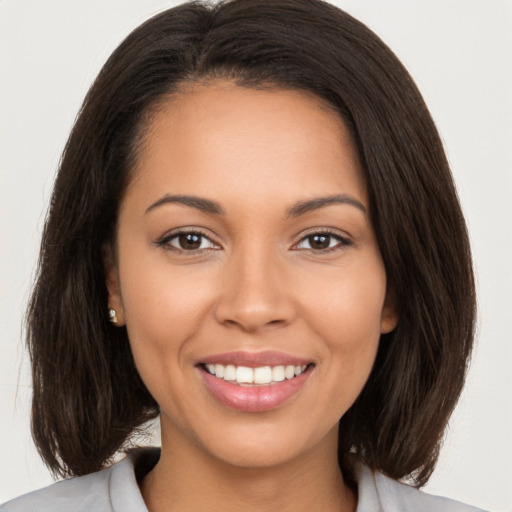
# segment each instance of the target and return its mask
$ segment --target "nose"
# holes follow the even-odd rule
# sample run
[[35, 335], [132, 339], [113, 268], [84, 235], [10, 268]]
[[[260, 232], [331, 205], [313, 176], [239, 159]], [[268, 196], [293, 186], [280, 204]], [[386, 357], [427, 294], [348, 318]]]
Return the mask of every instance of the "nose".
[[237, 327], [246, 332], [256, 332], [287, 325], [292, 321], [295, 315], [295, 309], [290, 287], [287, 283], [285, 263], [279, 260], [278, 256], [270, 251], [245, 250], [233, 255], [226, 263], [223, 270], [222, 283], [216, 308], [215, 313], [218, 322], [228, 327]]

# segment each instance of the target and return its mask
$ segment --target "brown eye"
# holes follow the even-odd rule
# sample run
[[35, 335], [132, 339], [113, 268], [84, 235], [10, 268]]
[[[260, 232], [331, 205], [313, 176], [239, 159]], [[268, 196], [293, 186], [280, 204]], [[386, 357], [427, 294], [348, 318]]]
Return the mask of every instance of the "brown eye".
[[205, 235], [200, 232], [192, 231], [183, 231], [164, 237], [156, 244], [166, 249], [168, 249], [179, 252], [200, 252], [204, 250], [216, 250], [221, 248]]
[[309, 242], [309, 246], [314, 250], [321, 250], [329, 248], [331, 241], [332, 236], [325, 234], [317, 234], [307, 237]]
[[202, 235], [195, 233], [181, 233], [177, 238], [178, 243], [180, 248], [186, 250], [193, 250], [201, 248], [202, 239]]
[[352, 244], [349, 240], [339, 235], [327, 232], [317, 232], [304, 237], [295, 247], [295, 249], [302, 249], [321, 252], [330, 251], [343, 248]]

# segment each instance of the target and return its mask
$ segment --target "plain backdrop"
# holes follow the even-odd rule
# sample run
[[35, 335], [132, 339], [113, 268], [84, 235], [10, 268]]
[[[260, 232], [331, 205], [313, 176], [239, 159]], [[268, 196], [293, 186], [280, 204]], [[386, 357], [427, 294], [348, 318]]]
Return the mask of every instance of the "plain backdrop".
[[[495, 511], [512, 511], [512, 272], [512, 177], [512, 2], [508, 0], [340, 0], [335, 3], [365, 22], [386, 41], [408, 68], [421, 89], [443, 137], [469, 227], [474, 254], [479, 296], [479, 325], [476, 349], [464, 394], [450, 424], [440, 463], [426, 490], [432, 493], [445, 495]], [[66, 138], [86, 91], [109, 54], [129, 32], [148, 17], [178, 2], [155, 0], [0, 0], [0, 415], [0, 502], [52, 482], [37, 455], [29, 433], [30, 377], [22, 339], [22, 320], [37, 256], [40, 234], [54, 175]]]

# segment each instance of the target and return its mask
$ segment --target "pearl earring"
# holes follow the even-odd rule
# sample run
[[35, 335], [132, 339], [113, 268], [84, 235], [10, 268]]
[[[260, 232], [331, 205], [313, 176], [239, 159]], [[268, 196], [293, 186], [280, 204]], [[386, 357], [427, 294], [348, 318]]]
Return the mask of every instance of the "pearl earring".
[[118, 321], [116, 311], [115, 309], [109, 309], [109, 314], [110, 322], [116, 324]]

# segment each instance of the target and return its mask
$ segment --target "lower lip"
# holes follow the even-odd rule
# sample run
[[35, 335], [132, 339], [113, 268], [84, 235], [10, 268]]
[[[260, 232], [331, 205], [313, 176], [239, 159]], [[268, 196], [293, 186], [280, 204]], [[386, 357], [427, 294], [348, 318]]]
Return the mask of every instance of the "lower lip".
[[207, 388], [219, 402], [233, 409], [245, 412], [260, 412], [269, 411], [280, 406], [289, 400], [299, 392], [307, 380], [311, 372], [309, 366], [308, 369], [298, 376], [267, 386], [241, 386], [214, 376], [201, 368], [202, 376]]

